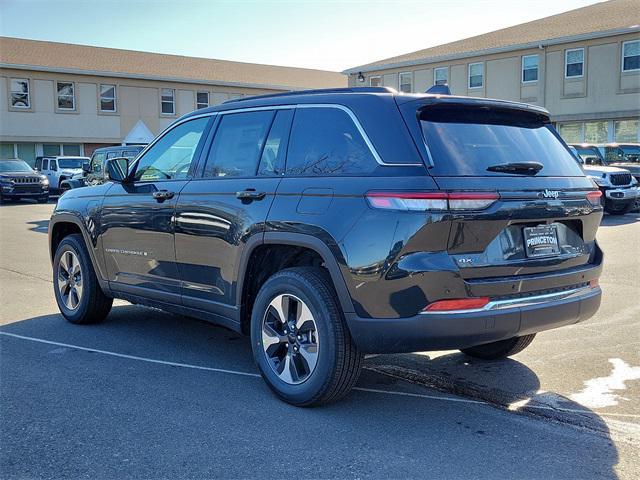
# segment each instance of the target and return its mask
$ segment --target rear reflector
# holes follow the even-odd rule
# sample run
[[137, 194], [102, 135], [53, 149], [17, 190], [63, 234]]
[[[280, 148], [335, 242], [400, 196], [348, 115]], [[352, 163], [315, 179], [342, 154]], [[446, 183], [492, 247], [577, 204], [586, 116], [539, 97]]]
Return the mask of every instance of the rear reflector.
[[589, 284], [590, 288], [597, 288], [599, 285], [599, 279], [593, 279], [589, 281]]
[[587, 198], [590, 203], [594, 206], [602, 205], [601, 204], [602, 191], [598, 190], [596, 191], [592, 191], [587, 194]]
[[373, 208], [397, 210], [414, 211], [439, 210], [443, 211], [450, 210], [480, 210], [485, 209], [495, 202], [499, 197], [497, 193], [481, 192], [456, 192], [452, 193], [442, 192], [370, 192], [365, 195], [369, 203]]
[[422, 310], [431, 312], [436, 311], [468, 310], [483, 308], [489, 303], [489, 297], [472, 297], [474, 298], [456, 299], [444, 300], [433, 302]]

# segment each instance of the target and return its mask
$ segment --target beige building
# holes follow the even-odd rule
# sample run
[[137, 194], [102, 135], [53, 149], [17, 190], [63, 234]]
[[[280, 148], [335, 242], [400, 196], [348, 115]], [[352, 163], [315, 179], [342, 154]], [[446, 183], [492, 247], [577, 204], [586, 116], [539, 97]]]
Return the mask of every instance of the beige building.
[[182, 114], [242, 96], [311, 88], [346, 87], [346, 77], [340, 73], [315, 70], [169, 55], [0, 37], [0, 158], [19, 157], [33, 164], [37, 155], [89, 155], [98, 146], [146, 143]]
[[548, 109], [562, 136], [569, 142], [640, 142], [640, 0], [613, 0], [485, 34], [379, 61], [347, 70], [350, 86], [388, 86], [403, 92], [424, 92], [434, 84], [448, 83], [453, 94], [489, 97], [538, 104]]

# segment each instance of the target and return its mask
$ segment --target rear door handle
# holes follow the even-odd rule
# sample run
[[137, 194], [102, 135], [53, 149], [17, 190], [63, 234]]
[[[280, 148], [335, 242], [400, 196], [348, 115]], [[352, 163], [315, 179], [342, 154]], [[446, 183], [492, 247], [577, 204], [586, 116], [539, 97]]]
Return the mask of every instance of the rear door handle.
[[154, 199], [155, 199], [160, 203], [164, 202], [166, 200], [173, 198], [175, 194], [174, 192], [166, 190], [161, 190], [157, 191], [154, 191], [152, 195]]
[[250, 188], [245, 190], [236, 192], [236, 198], [243, 200], [261, 200], [266, 196], [266, 192], [257, 192], [254, 188]]

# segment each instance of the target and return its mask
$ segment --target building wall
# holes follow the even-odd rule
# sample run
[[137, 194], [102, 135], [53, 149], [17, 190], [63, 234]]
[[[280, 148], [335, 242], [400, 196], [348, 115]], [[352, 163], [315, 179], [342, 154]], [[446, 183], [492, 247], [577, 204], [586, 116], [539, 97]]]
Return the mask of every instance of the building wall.
[[[592, 40], [446, 61], [363, 73], [366, 82], [357, 82], [357, 74], [350, 74], [349, 86], [368, 85], [370, 77], [381, 76], [383, 85], [399, 89], [399, 72], [413, 72], [413, 92], [424, 92], [434, 84], [434, 68], [448, 67], [450, 89], [454, 95], [483, 96], [535, 104], [545, 107], [550, 111], [553, 121], [571, 126], [573, 132], [579, 124], [582, 132], [580, 141], [593, 139], [584, 133], [593, 130], [592, 125], [586, 125], [593, 121], [607, 122], [606, 132], [598, 136], [598, 141], [613, 141], [615, 127], [622, 121], [635, 121], [640, 129], [640, 72], [622, 72], [621, 63], [622, 42], [640, 39], [639, 34], [627, 34]], [[580, 79], [565, 78], [565, 49], [584, 48], [584, 74]], [[539, 59], [538, 81], [523, 83], [521, 77], [522, 56], [537, 54]], [[481, 61], [484, 65], [484, 82], [482, 88], [470, 89], [468, 83], [469, 64]], [[571, 141], [579, 141], [572, 136]]]
[[[136, 79], [129, 79], [7, 69], [0, 69], [0, 151], [2, 156], [17, 155], [32, 163], [36, 155], [49, 154], [59, 148], [60, 154], [90, 154], [95, 144], [104, 145], [120, 144], [138, 121], [142, 120], [154, 136], [180, 116], [196, 109], [196, 92], [209, 92], [209, 105], [215, 105], [240, 96], [270, 93], [276, 90], [224, 86], [208, 84], [195, 84]], [[10, 108], [10, 78], [25, 78], [29, 80], [30, 96], [30, 109]], [[64, 111], [57, 109], [56, 81], [74, 82], [75, 88], [75, 111]], [[104, 112], [99, 110], [99, 89], [101, 84], [116, 85], [116, 113]], [[171, 115], [161, 113], [160, 91], [164, 88], [174, 89], [175, 95], [175, 113]]]

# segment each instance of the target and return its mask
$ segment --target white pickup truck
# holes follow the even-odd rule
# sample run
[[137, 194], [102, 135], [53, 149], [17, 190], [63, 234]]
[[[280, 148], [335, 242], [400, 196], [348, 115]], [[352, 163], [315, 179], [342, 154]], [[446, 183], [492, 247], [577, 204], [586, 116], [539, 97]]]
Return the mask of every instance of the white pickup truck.
[[60, 184], [63, 180], [71, 178], [74, 174], [82, 173], [82, 168], [83, 164], [88, 164], [90, 161], [89, 157], [75, 156], [57, 156], [53, 157], [37, 157], [34, 169], [47, 176], [51, 190], [60, 190]]

